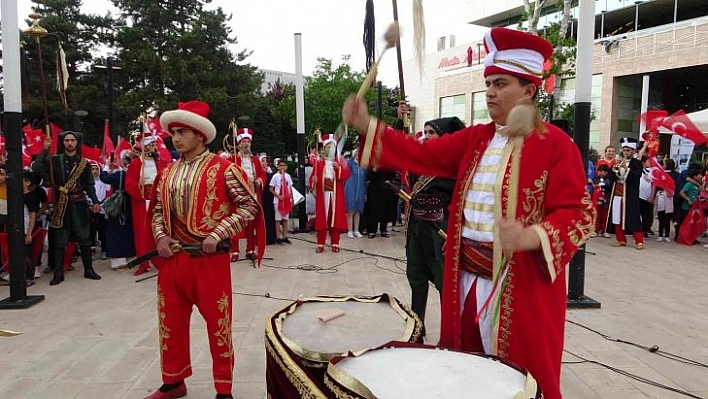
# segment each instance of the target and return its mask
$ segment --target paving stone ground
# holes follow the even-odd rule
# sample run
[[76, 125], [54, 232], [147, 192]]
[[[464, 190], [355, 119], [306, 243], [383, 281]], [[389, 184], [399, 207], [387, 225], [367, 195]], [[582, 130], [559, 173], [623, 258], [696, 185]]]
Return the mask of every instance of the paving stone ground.
[[[581, 363], [573, 354], [597, 361], [703, 398], [708, 398], [708, 368], [677, 362], [633, 346], [609, 340], [575, 323], [579, 323], [610, 337], [649, 346], [658, 345], [660, 349], [708, 364], [708, 249], [648, 241], [645, 251], [637, 251], [633, 247], [613, 248], [610, 239], [593, 238], [588, 245], [586, 268], [585, 294], [603, 304], [599, 310], [569, 310], [567, 315], [564, 363], [562, 371], [562, 390], [565, 398], [684, 398], [688, 396], [650, 386], [592, 363]], [[28, 290], [30, 294], [44, 294], [47, 300], [29, 309], [0, 311], [0, 328], [24, 332], [20, 336], [0, 339], [0, 398], [107, 399], [115, 398], [140, 399], [160, 386], [154, 278], [138, 283], [131, 274], [111, 271], [107, 261], [97, 261], [96, 268], [104, 280], [92, 281], [81, 278], [80, 264], [61, 285], [50, 287], [47, 274]], [[273, 258], [256, 271], [245, 261], [232, 263], [234, 302], [233, 340], [236, 356], [234, 392], [236, 398], [260, 399], [265, 397], [265, 377], [264, 320], [290, 303], [286, 299], [319, 295], [373, 295], [386, 292], [408, 303], [410, 292], [405, 276], [405, 263], [387, 258], [378, 258], [358, 251], [403, 259], [403, 232], [394, 232], [390, 238], [342, 239], [343, 252], [315, 254], [314, 234], [297, 234], [291, 246], [269, 246], [266, 255]], [[190, 398], [214, 398], [205, 325], [197, 311], [192, 320], [191, 350], [194, 375], [187, 380]], [[428, 302], [427, 341], [436, 344], [439, 334], [439, 301], [433, 288]], [[337, 269], [333, 274], [289, 268], [298, 264]], [[0, 298], [9, 297], [9, 287], [0, 287]]]

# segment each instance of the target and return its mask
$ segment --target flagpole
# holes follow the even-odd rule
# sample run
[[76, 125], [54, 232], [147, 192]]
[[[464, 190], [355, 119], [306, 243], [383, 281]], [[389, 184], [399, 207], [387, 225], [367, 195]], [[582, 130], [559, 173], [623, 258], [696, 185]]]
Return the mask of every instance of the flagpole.
[[39, 69], [41, 97], [42, 102], [44, 131], [46, 136], [51, 137], [51, 131], [49, 123], [47, 99], [43, 66], [43, 61], [41, 43], [41, 38], [47, 35], [48, 31], [39, 24], [39, 19], [43, 16], [35, 11], [34, 13], [29, 14], [29, 18], [33, 20], [32, 26], [24, 31], [24, 33], [32, 37], [34, 37], [37, 45], [38, 69]]

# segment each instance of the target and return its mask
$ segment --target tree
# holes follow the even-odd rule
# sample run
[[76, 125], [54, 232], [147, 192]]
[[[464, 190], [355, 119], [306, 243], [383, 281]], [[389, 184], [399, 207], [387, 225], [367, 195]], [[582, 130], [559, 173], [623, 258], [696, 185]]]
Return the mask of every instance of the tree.
[[[50, 121], [68, 130], [77, 128], [77, 121], [73, 112], [77, 110], [88, 110], [88, 117], [83, 121], [86, 143], [97, 144], [102, 136], [102, 127], [105, 116], [105, 102], [96, 100], [103, 97], [103, 78], [89, 73], [88, 66], [95, 61], [90, 51], [105, 42], [111, 31], [112, 20], [109, 15], [104, 16], [80, 13], [81, 0], [35, 0], [37, 11], [44, 16], [39, 23], [51, 33], [41, 39], [43, 62], [43, 74], [45, 78], [49, 116]], [[21, 34], [23, 87], [23, 113], [28, 122], [38, 125], [43, 119], [40, 80], [40, 72], [38, 68], [37, 45], [34, 38]], [[66, 91], [69, 108], [63, 106], [57, 91], [57, 48], [60, 41], [66, 55], [69, 82]], [[26, 20], [28, 27], [32, 21]]]
[[543, 7], [547, 5], [548, 0], [523, 0], [524, 12], [522, 19], [528, 20], [528, 32], [535, 34], [537, 33], [537, 26]]
[[232, 17], [226, 15], [221, 8], [205, 11], [204, 6], [210, 0], [176, 0], [156, 2], [151, 0], [111, 0], [120, 11], [124, 26], [117, 31], [116, 42], [118, 59], [123, 69], [116, 80], [123, 94], [117, 98], [117, 112], [124, 121], [133, 119], [141, 113], [150, 110], [158, 113], [175, 108], [177, 102], [197, 99], [207, 102], [211, 107], [210, 118], [219, 132], [214, 147], [222, 142], [223, 135], [227, 133], [230, 120], [241, 115], [255, 116], [262, 77], [253, 66], [245, 62], [250, 53], [247, 49], [233, 55], [227, 46], [238, 43], [227, 23]]

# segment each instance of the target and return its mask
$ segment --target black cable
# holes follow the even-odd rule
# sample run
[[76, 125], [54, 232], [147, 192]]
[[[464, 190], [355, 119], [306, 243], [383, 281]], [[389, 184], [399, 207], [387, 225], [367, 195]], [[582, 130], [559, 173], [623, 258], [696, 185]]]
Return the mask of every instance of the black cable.
[[[290, 266], [279, 266], [264, 264], [261, 265], [264, 267], [278, 269], [308, 271], [319, 273], [336, 273], [339, 271], [339, 267], [347, 263], [355, 261], [373, 259], [374, 261], [373, 266], [385, 271], [395, 274], [405, 275], [405, 270], [403, 273], [383, 267], [378, 265], [380, 259], [372, 256], [367, 256], [363, 257], [359, 257], [347, 260], [329, 267], [325, 267], [309, 264], [302, 264]], [[402, 270], [398, 267], [396, 266], [397, 269]]]
[[[382, 258], [401, 262], [405, 262], [404, 258], [395, 257], [391, 256], [374, 253], [369, 252], [362, 250], [357, 250], [340, 247], [340, 250], [355, 253], [363, 254], [376, 257], [378, 258]], [[308, 243], [317, 245], [316, 241], [312, 241], [301, 238], [292, 237], [293, 239]]]
[[577, 364], [589, 363], [598, 365], [624, 376], [646, 384], [655, 387], [667, 390], [693, 398], [700, 399], [706, 399], [683, 390], [662, 384], [641, 376], [636, 375], [601, 362], [584, 358], [568, 350], [564, 349], [565, 352], [583, 361], [563, 362], [561, 363], [570, 365]]
[[284, 301], [295, 302], [296, 300], [295, 299], [285, 298], [276, 297], [267, 292], [263, 294], [245, 293], [244, 292], [232, 291], [233, 296], [234, 295], [248, 296], [257, 297], [262, 297], [264, 298], [277, 300]]
[[708, 368], [708, 364], [707, 364], [672, 353], [660, 350], [659, 345], [654, 345], [650, 347], [610, 336], [585, 325], [581, 323], [566, 319], [567, 322], [592, 332], [607, 340], [633, 346], [647, 351], [651, 353], [654, 353], [665, 358], [686, 364], [706, 368]]

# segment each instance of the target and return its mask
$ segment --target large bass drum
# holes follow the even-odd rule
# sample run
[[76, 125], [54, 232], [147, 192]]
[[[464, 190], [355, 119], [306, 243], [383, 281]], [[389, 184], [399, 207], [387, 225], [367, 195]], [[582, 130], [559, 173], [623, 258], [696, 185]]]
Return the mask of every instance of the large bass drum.
[[380, 348], [359, 353], [333, 358], [328, 367], [325, 379], [329, 397], [341, 399], [389, 399], [412, 398], [420, 399], [449, 398], [520, 399], [541, 398], [541, 394], [534, 379], [527, 371], [504, 360], [493, 356], [438, 349], [432, 346], [392, 342]]
[[350, 352], [357, 352], [378, 347], [390, 341], [421, 342], [422, 322], [410, 309], [395, 298], [383, 294], [374, 297], [355, 296], [317, 297], [298, 301], [286, 307], [267, 320], [265, 335], [266, 357], [266, 384], [269, 398], [276, 399], [303, 398], [326, 398], [331, 397], [324, 385], [324, 374], [331, 358]]

